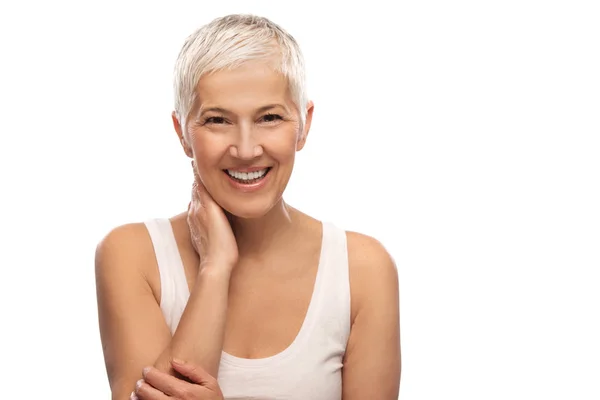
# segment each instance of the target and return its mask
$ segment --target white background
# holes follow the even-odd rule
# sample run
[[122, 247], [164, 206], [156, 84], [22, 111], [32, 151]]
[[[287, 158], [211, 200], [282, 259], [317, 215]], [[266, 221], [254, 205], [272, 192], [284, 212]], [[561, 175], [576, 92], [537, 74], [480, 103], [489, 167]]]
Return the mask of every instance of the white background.
[[197, 27], [221, 15], [238, 12], [265, 15], [280, 24], [299, 40], [307, 60], [310, 96], [316, 103], [314, 122], [307, 146], [300, 154], [286, 197], [289, 203], [317, 217], [376, 237], [385, 244], [397, 262], [400, 279], [403, 365], [401, 399], [600, 399], [600, 297], [598, 273], [600, 260], [600, 15], [594, 1], [418, 1], [399, 2], [370, 1], [356, 5], [330, 2], [106, 1], [1, 2], [0, 11], [0, 235], [1, 398], [108, 399], [109, 394], [97, 324], [93, 260], [96, 243], [112, 228], [123, 223], [173, 215], [186, 209], [191, 183], [189, 164], [170, 125], [172, 66], [183, 40]]

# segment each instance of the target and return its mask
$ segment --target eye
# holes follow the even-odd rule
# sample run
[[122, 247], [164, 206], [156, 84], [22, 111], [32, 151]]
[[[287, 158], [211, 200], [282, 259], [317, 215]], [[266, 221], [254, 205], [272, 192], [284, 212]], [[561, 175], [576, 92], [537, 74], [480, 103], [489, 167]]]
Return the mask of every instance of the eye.
[[226, 122], [224, 118], [219, 116], [213, 116], [206, 118], [203, 122], [203, 124], [223, 124]]
[[283, 117], [277, 114], [274, 114], [271, 113], [264, 115], [262, 118], [263, 121], [269, 123], [275, 122], [279, 120], [283, 120]]

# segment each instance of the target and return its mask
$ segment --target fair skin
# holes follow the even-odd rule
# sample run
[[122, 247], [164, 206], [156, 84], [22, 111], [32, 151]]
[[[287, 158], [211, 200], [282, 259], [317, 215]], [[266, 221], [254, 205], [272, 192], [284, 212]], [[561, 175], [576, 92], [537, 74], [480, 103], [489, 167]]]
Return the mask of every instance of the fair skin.
[[[223, 399], [216, 379], [221, 351], [243, 358], [263, 358], [282, 352], [293, 341], [303, 322], [311, 296], [317, 269], [321, 230], [320, 222], [286, 204], [281, 197], [292, 173], [295, 155], [304, 145], [310, 128], [313, 106], [309, 102], [304, 128], [300, 130], [299, 117], [289, 92], [287, 81], [264, 63], [254, 61], [230, 71], [222, 71], [203, 77], [196, 88], [198, 101], [186, 122], [173, 116], [174, 126], [185, 153], [193, 160], [194, 182], [189, 210], [170, 219], [190, 289], [190, 298], [175, 332], [172, 337], [160, 310], [160, 280], [152, 244], [143, 224], [129, 224], [113, 229], [97, 247], [96, 270], [100, 328], [107, 370], [113, 399], [126, 400], [133, 390], [139, 399], [188, 398], [199, 399]], [[397, 399], [400, 373], [400, 351], [397, 271], [393, 261], [381, 244], [367, 236], [348, 231], [347, 235], [351, 296], [351, 331], [343, 364], [343, 399]], [[265, 186], [253, 192], [240, 191], [230, 184], [224, 169], [241, 169], [254, 166], [270, 168]], [[278, 308], [271, 307], [273, 298], [278, 298]]]

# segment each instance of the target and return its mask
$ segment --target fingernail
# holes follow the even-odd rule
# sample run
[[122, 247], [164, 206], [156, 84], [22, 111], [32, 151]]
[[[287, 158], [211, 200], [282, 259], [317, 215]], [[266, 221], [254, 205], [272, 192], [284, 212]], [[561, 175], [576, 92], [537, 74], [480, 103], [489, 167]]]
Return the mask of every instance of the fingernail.
[[144, 382], [144, 381], [145, 380], [141, 379], [137, 381], [136, 384], [136, 389], [139, 390]]
[[150, 370], [152, 368], [148, 367], [144, 367], [146, 368], [143, 368], [142, 373], [144, 378], [145, 378], [147, 374]]
[[136, 394], [134, 393], [136, 392], [132, 392], [130, 396], [130, 400], [139, 400]]
[[176, 364], [183, 365], [186, 363], [182, 360], [178, 359], [173, 359], [172, 362]]

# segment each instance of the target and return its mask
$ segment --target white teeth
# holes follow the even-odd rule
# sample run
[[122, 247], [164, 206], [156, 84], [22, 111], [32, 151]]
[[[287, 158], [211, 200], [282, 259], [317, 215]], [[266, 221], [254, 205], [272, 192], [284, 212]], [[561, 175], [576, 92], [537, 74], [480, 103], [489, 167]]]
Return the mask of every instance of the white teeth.
[[226, 170], [229, 175], [237, 179], [242, 180], [248, 180], [246, 181], [257, 179], [262, 177], [266, 174], [267, 170], [267, 168], [265, 168], [265, 169], [257, 171], [251, 172], [245, 173], [247, 172], [240, 172], [232, 170]]

